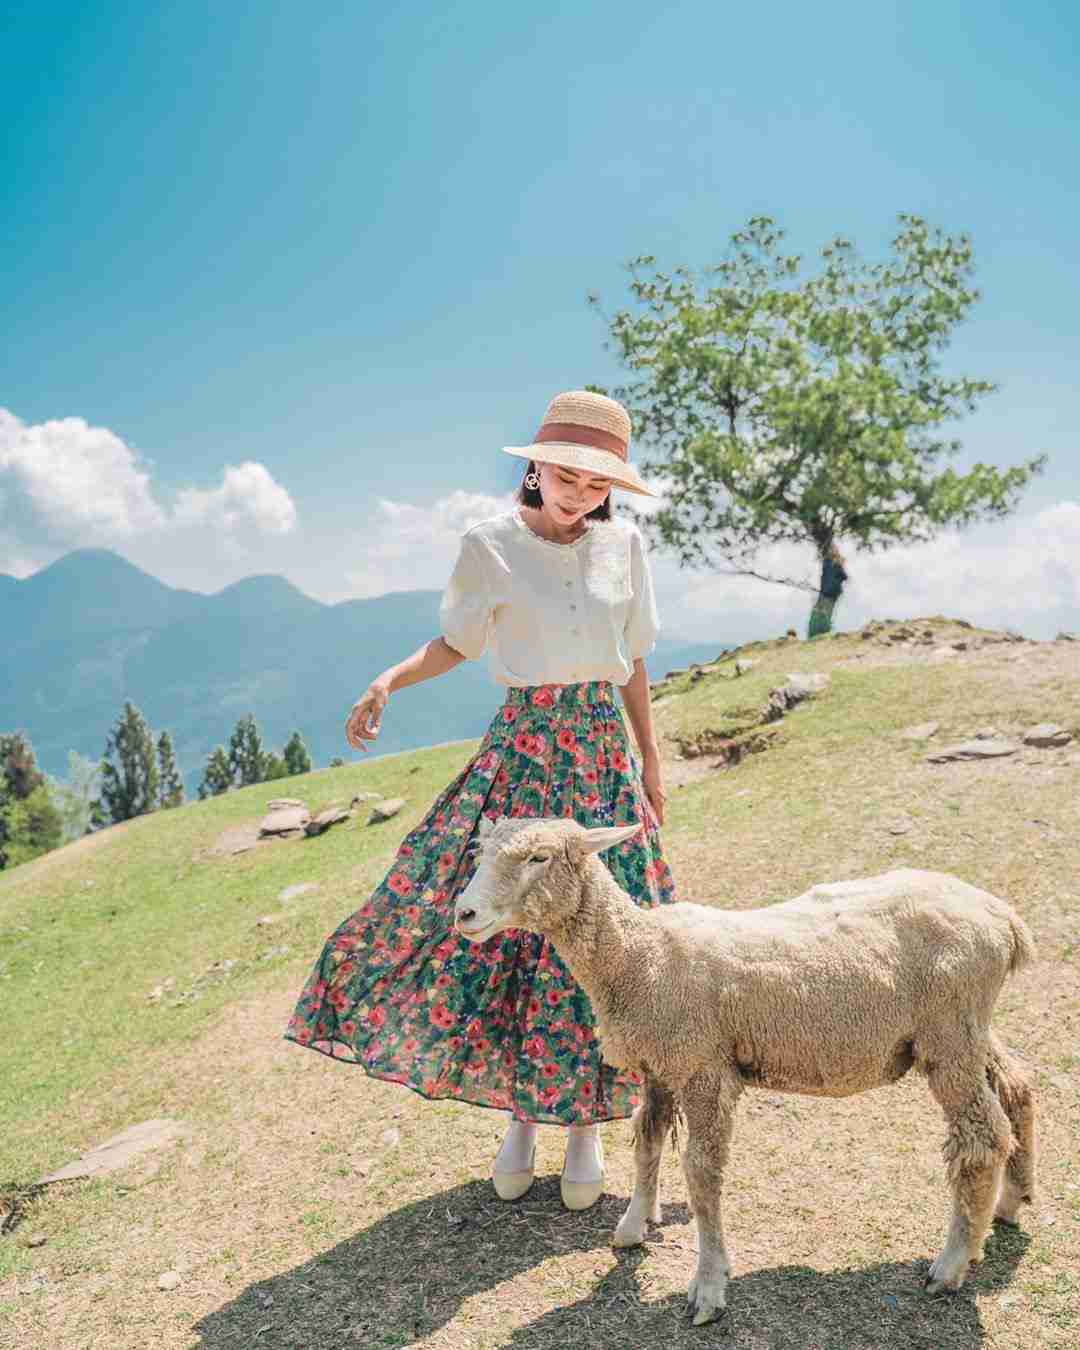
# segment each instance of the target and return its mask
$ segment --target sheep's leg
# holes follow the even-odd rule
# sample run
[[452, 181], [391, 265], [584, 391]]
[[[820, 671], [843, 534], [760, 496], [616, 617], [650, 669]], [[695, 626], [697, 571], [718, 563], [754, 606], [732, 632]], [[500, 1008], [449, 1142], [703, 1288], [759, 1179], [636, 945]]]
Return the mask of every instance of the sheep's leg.
[[1035, 1187], [1036, 1157], [1036, 1101], [1034, 1091], [1028, 1077], [997, 1038], [991, 1033], [987, 1074], [988, 1080], [1009, 1119], [1016, 1144], [1008, 1160], [994, 1214], [995, 1219], [1008, 1224], [1016, 1224], [1019, 1205], [1033, 1200]]
[[928, 1075], [930, 1087], [945, 1112], [949, 1130], [943, 1152], [955, 1204], [944, 1248], [931, 1265], [925, 1283], [930, 1293], [959, 1289], [967, 1274], [969, 1264], [981, 1258], [983, 1243], [990, 1228], [1004, 1170], [1013, 1144], [1009, 1120], [987, 1080], [985, 1048], [974, 1063], [969, 1055], [958, 1061], [954, 1045], [951, 1063], [947, 1055], [933, 1064]]
[[672, 1095], [650, 1075], [646, 1075], [644, 1101], [634, 1114], [634, 1144], [636, 1175], [635, 1188], [629, 1206], [615, 1230], [613, 1241], [614, 1247], [627, 1247], [640, 1244], [644, 1239], [648, 1222], [659, 1223], [661, 1219], [658, 1183], [662, 1149], [674, 1118], [674, 1101]]
[[714, 1319], [725, 1307], [730, 1264], [724, 1241], [722, 1218], [722, 1193], [723, 1171], [727, 1161], [738, 1090], [725, 1091], [725, 1085], [715, 1082], [710, 1085], [696, 1085], [679, 1099], [686, 1120], [687, 1134], [683, 1163], [690, 1200], [696, 1219], [699, 1246], [697, 1270], [688, 1290], [688, 1306], [694, 1325], [702, 1325]]

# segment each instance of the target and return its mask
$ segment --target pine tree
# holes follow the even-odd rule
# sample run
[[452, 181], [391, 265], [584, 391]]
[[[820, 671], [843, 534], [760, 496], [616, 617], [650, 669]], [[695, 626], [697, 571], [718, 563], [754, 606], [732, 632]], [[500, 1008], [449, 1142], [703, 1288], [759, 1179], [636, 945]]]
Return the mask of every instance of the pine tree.
[[[101, 766], [100, 815], [108, 823], [116, 823], [153, 811], [157, 807], [158, 771], [152, 734], [140, 712], [128, 701], [108, 737]], [[111, 762], [114, 755], [117, 763]]]
[[293, 775], [307, 773], [312, 770], [312, 761], [299, 731], [295, 729], [284, 748], [283, 754], [287, 775]]
[[184, 796], [183, 786], [176, 763], [171, 738], [168, 731], [162, 731], [157, 743], [158, 777], [158, 805], [162, 808], [172, 808], [182, 804]]
[[58, 846], [62, 842], [63, 828], [61, 817], [49, 795], [45, 776], [38, 767], [31, 744], [21, 732], [0, 734], [0, 869], [25, 861]]
[[229, 758], [223, 746], [218, 745], [208, 757], [202, 781], [198, 789], [198, 795], [200, 800], [227, 792], [233, 785], [233, 772], [230, 766]]
[[289, 772], [285, 759], [273, 752], [270, 752], [264, 756], [262, 781], [270, 781], [288, 776]]
[[240, 787], [263, 781], [265, 776], [266, 758], [253, 714], [247, 714], [237, 722], [230, 740], [228, 760], [232, 775]]

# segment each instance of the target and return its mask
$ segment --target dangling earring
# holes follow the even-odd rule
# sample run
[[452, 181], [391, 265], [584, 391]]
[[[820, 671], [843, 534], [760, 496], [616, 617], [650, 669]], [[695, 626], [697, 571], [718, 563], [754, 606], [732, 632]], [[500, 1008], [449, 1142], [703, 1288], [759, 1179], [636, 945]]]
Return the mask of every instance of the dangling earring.
[[536, 491], [540, 485], [540, 479], [538, 475], [535, 471], [530, 471], [524, 478], [524, 486], [531, 491]]

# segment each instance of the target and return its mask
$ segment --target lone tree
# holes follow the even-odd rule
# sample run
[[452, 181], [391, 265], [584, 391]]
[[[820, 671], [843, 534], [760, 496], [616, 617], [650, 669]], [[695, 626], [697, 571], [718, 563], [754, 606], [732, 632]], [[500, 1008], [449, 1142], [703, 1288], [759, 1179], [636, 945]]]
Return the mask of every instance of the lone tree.
[[169, 731], [162, 731], [157, 742], [158, 782], [158, 808], [172, 808], [182, 804], [184, 796], [183, 784], [178, 769]]
[[307, 773], [312, 770], [312, 763], [310, 755], [298, 730], [294, 730], [284, 748], [283, 755], [287, 775], [294, 775]]
[[149, 727], [139, 711], [130, 701], [126, 701], [122, 712], [108, 736], [101, 766], [101, 789], [97, 814], [102, 823], [112, 824], [154, 811], [157, 807], [159, 775], [153, 737]]
[[[978, 462], [963, 475], [942, 464], [961, 449], [944, 429], [996, 388], [991, 382], [941, 373], [939, 356], [979, 295], [969, 284], [973, 253], [967, 236], [949, 236], [914, 215], [901, 215], [889, 262], [861, 263], [850, 240], [838, 237], [821, 249], [821, 265], [813, 276], [802, 276], [802, 258], [781, 253], [782, 230], [768, 217], [754, 217], [732, 237], [728, 257], [697, 276], [685, 267], [663, 274], [649, 255], [629, 263], [634, 306], [606, 318], [612, 348], [630, 373], [629, 383], [613, 392], [629, 407], [644, 454], [641, 469], [663, 487], [666, 501], [642, 526], [687, 565], [728, 564], [726, 571], [793, 585], [818, 594], [810, 632], [825, 631], [847, 575], [841, 540], [866, 553], [932, 538], [942, 528], [1007, 516], [1047, 457], [1040, 456], [1003, 471]], [[821, 568], [820, 585], [764, 575], [752, 566], [759, 549], [786, 542], [812, 544]]]

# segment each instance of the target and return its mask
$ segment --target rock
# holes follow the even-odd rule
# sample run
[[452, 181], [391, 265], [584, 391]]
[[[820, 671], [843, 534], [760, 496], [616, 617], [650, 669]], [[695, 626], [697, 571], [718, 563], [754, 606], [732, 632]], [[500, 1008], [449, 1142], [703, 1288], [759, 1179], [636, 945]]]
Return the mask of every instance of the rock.
[[995, 727], [990, 725], [979, 729], [974, 734], [975, 740], [991, 740], [1001, 738], [1001, 732]]
[[134, 1158], [153, 1149], [172, 1143], [187, 1132], [188, 1128], [185, 1122], [171, 1119], [155, 1119], [133, 1126], [92, 1149], [76, 1161], [42, 1178], [41, 1184], [99, 1175], [117, 1170]]
[[1066, 746], [1072, 739], [1072, 733], [1056, 724], [1044, 723], [1031, 728], [1024, 734], [1023, 739], [1025, 744], [1042, 748], [1054, 748]]
[[29, 1248], [39, 1248], [45, 1245], [47, 1241], [47, 1235], [36, 1233], [28, 1236], [26, 1240], [26, 1246]]
[[306, 809], [306, 803], [299, 799], [285, 798], [271, 799], [267, 804], [266, 809], [269, 812], [281, 809], [293, 808], [298, 807]]
[[383, 1131], [380, 1137], [380, 1141], [384, 1147], [389, 1148], [395, 1147], [399, 1144], [401, 1136], [399, 1130], [395, 1128], [390, 1128]]
[[262, 927], [269, 926], [279, 921], [282, 916], [279, 914], [266, 914], [259, 917], [256, 921], [256, 927]]
[[908, 832], [912, 827], [913, 821], [905, 819], [897, 819], [886, 823], [886, 829], [890, 834], [898, 836]]
[[704, 677], [705, 672], [700, 667], [696, 667], [691, 670], [689, 679], [691, 684], [697, 683]]
[[794, 706], [824, 689], [830, 678], [825, 674], [807, 674], [796, 673], [788, 675], [785, 684], [772, 690], [761, 714], [764, 723], [778, 720]]
[[305, 833], [309, 836], [314, 836], [320, 834], [333, 825], [349, 819], [351, 814], [349, 809], [339, 805], [335, 805], [324, 809], [312, 818], [305, 827]]
[[1056, 641], [1080, 642], [1080, 634], [1066, 631], [1059, 631], [1056, 636]]
[[747, 658], [740, 658], [735, 661], [734, 667], [736, 676], [742, 676], [755, 667], [757, 663], [755, 660]]
[[163, 1273], [158, 1277], [157, 1284], [158, 1289], [162, 1291], [170, 1291], [176, 1289], [182, 1282], [182, 1276], [177, 1270], [170, 1270]]
[[310, 814], [303, 804], [275, 807], [260, 822], [259, 830], [262, 835], [279, 834], [303, 830], [310, 820]]
[[405, 804], [406, 799], [401, 797], [380, 800], [373, 806], [367, 825], [377, 824], [390, 819], [398, 813]]
[[365, 791], [361, 791], [353, 796], [350, 805], [351, 809], [361, 805], [366, 801], [374, 801], [381, 800], [381, 794], [375, 792]]
[[790, 639], [797, 639], [798, 634], [795, 628], [788, 628], [785, 634], [785, 638]]
[[279, 892], [278, 899], [281, 903], [287, 903], [296, 898], [305, 894], [318, 890], [318, 886], [316, 883], [306, 882], [288, 886]]
[[908, 740], [920, 740], [927, 739], [933, 736], [939, 728], [939, 723], [931, 721], [910, 726], [901, 730], [898, 734], [900, 738]]
[[939, 763], [957, 760], [987, 759], [1005, 756], [1018, 752], [1021, 747], [1016, 743], [1005, 740], [983, 739], [975, 739], [944, 747], [925, 756], [928, 762]]

